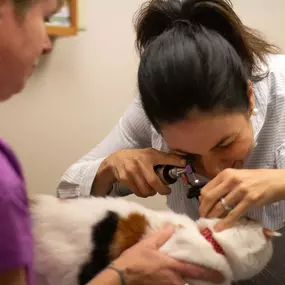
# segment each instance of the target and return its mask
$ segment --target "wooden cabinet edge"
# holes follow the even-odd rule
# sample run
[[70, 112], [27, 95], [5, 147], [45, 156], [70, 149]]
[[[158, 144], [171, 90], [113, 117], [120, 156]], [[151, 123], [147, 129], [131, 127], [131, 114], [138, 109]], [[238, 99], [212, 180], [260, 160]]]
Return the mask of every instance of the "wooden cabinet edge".
[[53, 36], [72, 36], [77, 34], [77, 32], [78, 32], [76, 27], [67, 27], [51, 26], [47, 26], [47, 29], [48, 35]]
[[50, 26], [47, 26], [47, 31], [49, 36], [73, 36], [77, 35], [78, 31], [78, 0], [72, 0], [70, 1], [71, 19], [71, 27]]

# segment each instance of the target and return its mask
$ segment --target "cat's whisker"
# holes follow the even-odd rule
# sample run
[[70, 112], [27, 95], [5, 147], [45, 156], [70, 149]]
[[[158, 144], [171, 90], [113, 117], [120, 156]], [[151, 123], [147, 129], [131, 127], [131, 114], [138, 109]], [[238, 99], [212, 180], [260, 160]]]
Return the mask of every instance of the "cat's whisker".
[[269, 279], [269, 283], [267, 284], [270, 284], [270, 279], [267, 278], [269, 278], [264, 272], [263, 270], [260, 274], [260, 275], [264, 277], [264, 279], [268, 282]]
[[282, 281], [285, 282], [285, 275], [282, 275], [276, 272], [271, 271], [267, 268], [266, 268], [268, 272], [269, 272], [272, 276], [274, 272], [275, 276], [279, 276], [279, 279], [280, 277]]
[[[270, 276], [270, 272], [269, 271], [269, 276], [266, 274], [265, 273], [264, 271], [266, 270], [263, 270], [260, 275], [264, 277], [264, 278], [268, 283], [268, 284], [272, 283], [272, 279], [269, 277]], [[279, 281], [278, 278], [277, 280]]]
[[[275, 272], [275, 276], [268, 268], [264, 268], [264, 272], [265, 271], [271, 276], [278, 281], [282, 281], [281, 282], [285, 281], [285, 277], [282, 276]], [[277, 276], [279, 275], [280, 277]]]

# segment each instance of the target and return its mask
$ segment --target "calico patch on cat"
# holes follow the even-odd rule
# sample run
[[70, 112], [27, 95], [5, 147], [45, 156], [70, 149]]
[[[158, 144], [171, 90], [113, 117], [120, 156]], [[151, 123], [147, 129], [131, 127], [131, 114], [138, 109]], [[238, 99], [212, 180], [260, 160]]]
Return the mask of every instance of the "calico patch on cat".
[[[273, 252], [271, 237], [276, 234], [271, 231], [263, 228], [260, 224], [248, 219], [243, 219], [233, 228], [217, 233], [213, 230], [219, 219], [200, 219], [195, 222], [185, 215], [175, 213], [171, 211], [154, 211], [146, 208], [136, 203], [127, 201], [121, 198], [83, 198], [61, 201], [52, 196], [40, 195], [35, 197], [30, 205], [32, 219], [35, 248], [35, 269], [37, 277], [37, 285], [84, 285], [88, 282], [124, 251], [145, 237], [156, 231], [161, 229], [170, 224], [176, 228], [176, 232], [159, 250], [176, 259], [205, 266], [221, 272], [225, 278], [223, 285], [230, 285], [233, 281], [237, 281], [249, 279], [261, 272], [271, 258]], [[210, 282], [191, 280], [185, 280], [185, 283], [196, 285], [210, 285]]]
[[126, 218], [121, 218], [117, 213], [109, 211], [106, 215], [106, 217], [93, 227], [92, 234], [93, 248], [90, 260], [84, 264], [79, 275], [78, 285], [85, 285], [90, 281], [102, 270], [106, 267], [124, 251], [139, 241], [143, 237], [148, 225], [146, 218], [142, 215], [138, 213], [132, 213]]

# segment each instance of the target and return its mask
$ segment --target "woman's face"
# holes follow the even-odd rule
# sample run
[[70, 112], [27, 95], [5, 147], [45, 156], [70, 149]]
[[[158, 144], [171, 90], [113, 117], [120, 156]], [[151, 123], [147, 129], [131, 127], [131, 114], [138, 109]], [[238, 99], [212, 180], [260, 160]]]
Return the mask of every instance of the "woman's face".
[[229, 168], [241, 168], [253, 147], [254, 143], [254, 137], [253, 130], [250, 118], [252, 113], [250, 110], [254, 110], [254, 98], [252, 84], [250, 80], [248, 83], [248, 89], [249, 111], [245, 113], [236, 112], [236, 113], [206, 113], [193, 112], [189, 115], [188, 119], [178, 122], [161, 126], [161, 131], [164, 138], [173, 152], [183, 156], [191, 154], [195, 154], [195, 166], [197, 173], [205, 176], [211, 179], [224, 169]]
[[42, 54], [50, 52], [52, 47], [46, 29], [45, 24], [46, 20], [59, 9], [58, 0], [42, 0], [34, 1], [32, 5], [27, 10], [24, 15], [16, 16], [15, 8], [11, 0], [3, 0], [0, 5], [0, 84], [0, 101], [7, 99], [11, 96], [21, 91], [25, 85], [27, 80], [31, 75], [39, 58]]
[[213, 115], [214, 116], [199, 114], [192, 116], [186, 120], [163, 126], [161, 130], [164, 138], [170, 148], [178, 154], [183, 155], [193, 154], [196, 155], [195, 164], [197, 172], [211, 179], [226, 168], [240, 168], [253, 146], [254, 140], [252, 126], [250, 120], [250, 116], [240, 113], [235, 114]]

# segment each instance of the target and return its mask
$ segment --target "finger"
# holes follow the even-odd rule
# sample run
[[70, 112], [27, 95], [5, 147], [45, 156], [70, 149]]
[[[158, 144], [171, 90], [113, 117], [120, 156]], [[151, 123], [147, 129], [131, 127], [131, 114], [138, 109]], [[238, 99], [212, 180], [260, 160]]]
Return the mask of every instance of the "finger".
[[[231, 192], [224, 198], [226, 204], [230, 207], [235, 207], [238, 203], [242, 201], [245, 195], [242, 192], [235, 190]], [[221, 217], [226, 213], [227, 213], [226, 209], [223, 206], [221, 202], [220, 202], [216, 204], [214, 208], [212, 208], [212, 209], [207, 216], [207, 218], [214, 218]]]
[[223, 277], [219, 272], [200, 266], [192, 264], [181, 262], [177, 262], [176, 268], [174, 268], [180, 275], [186, 278], [199, 280], [210, 281], [215, 283], [219, 283], [223, 282]]
[[[123, 165], [120, 169], [120, 175], [121, 179], [130, 190], [139, 197], [141, 197], [145, 198], [151, 196], [153, 196], [157, 193], [152, 189], [151, 189], [147, 182], [145, 180], [141, 173], [141, 171], [137, 163], [131, 162], [130, 161], [127, 165]], [[133, 187], [131, 188], [128, 187]]]
[[201, 191], [204, 191], [202, 192], [206, 193], [210, 191], [214, 188], [216, 187], [223, 182], [220, 177], [220, 175], [217, 175], [216, 177], [211, 180], [203, 187]]
[[120, 171], [119, 175], [120, 179], [119, 181], [136, 195], [136, 196], [144, 198], [151, 196], [153, 196], [157, 193], [153, 192], [151, 192], [147, 190], [145, 190], [147, 187], [147, 183], [145, 183], [146, 187], [142, 186], [144, 184], [142, 183], [138, 184], [134, 179], [135, 176], [128, 172], [123, 168], [121, 168]]
[[143, 174], [144, 172], [145, 178], [149, 186], [157, 192], [162, 195], [167, 195], [171, 193], [171, 192], [170, 188], [163, 184], [154, 170], [150, 171], [146, 170], [144, 164], [140, 162], [139, 165], [141, 169], [141, 170]]
[[232, 187], [234, 187], [239, 181], [239, 179], [237, 179], [236, 175], [239, 170], [228, 168], [229, 169], [225, 169], [221, 172], [204, 187], [203, 190], [205, 193], [216, 187], [218, 185], [222, 183], [227, 181], [229, 185], [227, 186]]
[[231, 227], [245, 214], [250, 207], [250, 205], [244, 200], [238, 204], [233, 210], [229, 212], [227, 216], [215, 226], [215, 231], [219, 232]]
[[[205, 217], [209, 219], [216, 218], [220, 218], [224, 216], [227, 212], [226, 210], [220, 201], [216, 203], [216, 204]], [[227, 201], [225, 197], [225, 203], [230, 206]]]
[[156, 151], [156, 155], [153, 156], [153, 165], [170, 165], [180, 167], [185, 167], [186, 165], [186, 159], [181, 157], [181, 156], [174, 154], [158, 151]]
[[220, 184], [213, 188], [209, 191], [205, 193], [202, 188], [201, 193], [201, 197], [199, 211], [201, 217], [207, 217], [210, 212], [215, 206], [219, 207], [218, 204], [220, 204], [220, 199], [225, 196], [227, 195], [230, 190], [226, 182], [224, 182]]
[[164, 276], [165, 282], [161, 282], [164, 284], [171, 285], [185, 285], [185, 282], [179, 274], [170, 270], [164, 270], [163, 274]]
[[132, 177], [130, 173], [127, 172], [123, 166], [122, 167], [121, 166], [117, 172], [118, 174], [118, 179], [121, 184], [125, 186], [131, 191], [135, 194], [139, 193], [139, 190]]
[[153, 248], [158, 249], [166, 243], [172, 236], [175, 231], [174, 227], [173, 226], [169, 226], [164, 229], [160, 231], [156, 232], [149, 237], [144, 239], [143, 243], [146, 245], [147, 244], [151, 245]]
[[137, 186], [142, 197], [147, 197], [156, 195], [157, 192], [149, 185], [143, 175], [134, 174], [133, 177], [134, 181]]

